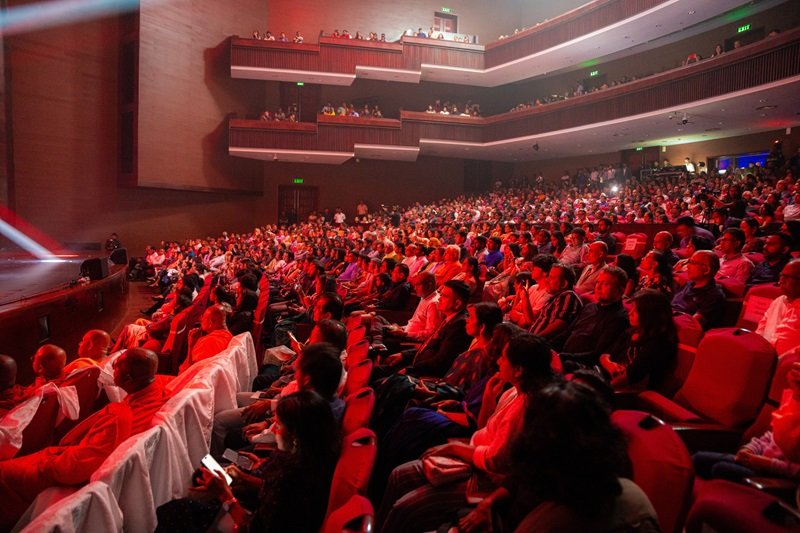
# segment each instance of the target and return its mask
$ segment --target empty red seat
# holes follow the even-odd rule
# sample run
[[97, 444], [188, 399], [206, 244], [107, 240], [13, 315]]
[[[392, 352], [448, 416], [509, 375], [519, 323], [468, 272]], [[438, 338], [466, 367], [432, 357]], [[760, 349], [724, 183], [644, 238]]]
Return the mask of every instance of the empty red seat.
[[331, 514], [335, 510], [340, 508], [355, 495], [364, 495], [367, 490], [377, 450], [376, 436], [372, 431], [366, 428], [361, 428], [344, 437], [342, 445], [342, 449], [332, 480], [327, 514]]
[[344, 393], [346, 397], [365, 387], [369, 384], [369, 381], [372, 370], [373, 364], [370, 359], [365, 359], [358, 363], [349, 366], [346, 383], [345, 382]]
[[776, 364], [777, 356], [772, 346], [760, 336], [749, 331], [732, 328], [709, 330], [700, 343], [693, 366], [684, 384], [671, 400], [653, 391], [643, 391], [638, 398], [640, 407], [670, 423], [687, 424], [699, 424], [738, 435], [754, 420], [763, 403]]
[[375, 401], [375, 395], [373, 389], [369, 387], [365, 387], [348, 396], [345, 400], [345, 409], [342, 422], [342, 435], [348, 435], [360, 428], [367, 427], [373, 412]]
[[662, 532], [681, 532], [688, 511], [691, 498], [694, 475], [693, 465], [686, 447], [673, 429], [646, 412], [619, 410], [612, 413], [611, 421], [622, 430], [628, 440], [628, 452], [633, 468], [633, 481], [645, 492], [657, 513]]
[[368, 358], [369, 349], [370, 345], [368, 339], [363, 339], [353, 345], [348, 345], [347, 350], [346, 368], [348, 369], [353, 366]]

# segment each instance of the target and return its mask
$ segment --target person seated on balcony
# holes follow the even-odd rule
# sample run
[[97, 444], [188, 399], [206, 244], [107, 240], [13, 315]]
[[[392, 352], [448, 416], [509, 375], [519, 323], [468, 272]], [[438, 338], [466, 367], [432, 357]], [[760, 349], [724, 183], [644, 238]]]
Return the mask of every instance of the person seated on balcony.
[[67, 365], [64, 369], [65, 374], [68, 375], [77, 369], [95, 366], [101, 366], [104, 360], [108, 355], [112, 340], [110, 336], [106, 331], [98, 329], [91, 329], [82, 338], [78, 346], [78, 358]]
[[293, 38], [293, 42], [297, 44], [303, 43], [304, 42], [304, 38], [299, 31], [296, 31], [295, 35]]
[[289, 42], [288, 38], [285, 33], [286, 32], [280, 32], [280, 34], [277, 40], [280, 42]]
[[337, 113], [336, 111], [337, 116], [347, 116], [348, 112], [348, 105], [344, 102], [343, 101], [337, 109]]
[[713, 58], [713, 57], [717, 57], [723, 54], [724, 54], [724, 50], [720, 44], [717, 44], [714, 49], [714, 51], [710, 57]]
[[283, 109], [281, 108], [280, 107], [274, 115], [274, 120], [279, 121], [284, 121], [288, 118], [287, 117]]
[[272, 31], [267, 30], [264, 36], [263, 40], [270, 41], [274, 41], [276, 40], [274, 36], [271, 32]]
[[260, 30], [254, 30], [252, 34], [252, 38], [258, 40], [262, 40], [262, 37], [259, 31]]
[[428, 36], [425, 32], [422, 27], [419, 27], [415, 35], [417, 37], [423, 38], [427, 38]]
[[341, 36], [341, 35], [338, 29], [335, 29], [332, 34], [331, 36], [334, 38], [340, 38]]
[[780, 232], [769, 236], [766, 240], [762, 251], [763, 261], [756, 264], [753, 269], [748, 280], [748, 285], [778, 282], [780, 274], [785, 266], [791, 258], [792, 241], [791, 234]]
[[340, 38], [345, 39], [352, 39], [352, 35], [350, 34], [348, 30], [344, 29], [341, 35], [340, 34]]
[[329, 101], [328, 103], [325, 104], [321, 110], [320, 114], [327, 116], [334, 116], [336, 115], [336, 111]]
[[265, 110], [259, 115], [259, 119], [265, 121], [271, 121], [272, 119], [270, 112]]
[[354, 38], [356, 40], [365, 40], [363, 34], [362, 35], [360, 31], [357, 31]]
[[382, 42], [386, 42], [386, 37], [385, 33], [381, 33], [381, 35], [379, 41]]
[[9, 356], [0, 354], [0, 420], [10, 410], [30, 397], [33, 391], [29, 388], [16, 384], [17, 364], [15, 360]]
[[383, 118], [383, 117], [382, 113], [377, 104], [375, 104], [373, 108], [372, 113], [373, 118]]

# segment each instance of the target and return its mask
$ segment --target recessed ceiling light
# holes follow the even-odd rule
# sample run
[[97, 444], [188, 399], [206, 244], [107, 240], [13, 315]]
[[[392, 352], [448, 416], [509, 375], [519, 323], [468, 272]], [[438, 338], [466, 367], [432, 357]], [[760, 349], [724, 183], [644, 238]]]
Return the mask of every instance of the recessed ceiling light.
[[754, 109], [763, 111], [768, 110], [772, 110], [777, 108], [779, 106], [775, 105], [764, 105], [756, 108]]
[[694, 15], [696, 11], [694, 10], [690, 10], [689, 12], [688, 10], [688, 15]]

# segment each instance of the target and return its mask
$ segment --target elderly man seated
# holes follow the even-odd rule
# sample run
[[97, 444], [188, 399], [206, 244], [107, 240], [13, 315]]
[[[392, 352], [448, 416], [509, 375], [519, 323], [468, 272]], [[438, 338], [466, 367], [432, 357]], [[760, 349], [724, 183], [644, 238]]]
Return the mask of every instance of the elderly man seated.
[[28, 398], [32, 392], [29, 388], [16, 384], [17, 364], [15, 360], [9, 356], [5, 355], [0, 355], [0, 419], [9, 411]]
[[179, 373], [183, 372], [196, 362], [215, 356], [226, 349], [232, 338], [232, 334], [228, 331], [226, 323], [227, 311], [222, 305], [215, 305], [206, 309], [201, 319], [200, 328], [194, 328], [189, 332], [188, 341], [188, 355], [180, 366]]
[[108, 354], [111, 344], [111, 336], [106, 332], [99, 329], [91, 329], [83, 337], [78, 346], [78, 358], [67, 365], [64, 369], [65, 374], [68, 375], [72, 372], [79, 369], [95, 366], [101, 366], [103, 361]]
[[761, 335], [774, 346], [779, 356], [800, 352], [800, 259], [794, 259], [785, 266], [780, 275], [779, 283], [782, 294], [772, 302], [759, 323], [756, 332]]
[[51, 446], [30, 455], [0, 462], [0, 499], [4, 503], [0, 508], [0, 531], [10, 529], [40, 492], [52, 486], [63, 485], [79, 485], [87, 482], [94, 471], [101, 465], [117, 446], [131, 435], [144, 430], [150, 426], [152, 417], [165, 402], [167, 397], [160, 383], [154, 378], [158, 363], [156, 355], [151, 351], [135, 347], [122, 354], [114, 363], [114, 383], [128, 394], [122, 402], [110, 404], [86, 419], [64, 436], [57, 446]]

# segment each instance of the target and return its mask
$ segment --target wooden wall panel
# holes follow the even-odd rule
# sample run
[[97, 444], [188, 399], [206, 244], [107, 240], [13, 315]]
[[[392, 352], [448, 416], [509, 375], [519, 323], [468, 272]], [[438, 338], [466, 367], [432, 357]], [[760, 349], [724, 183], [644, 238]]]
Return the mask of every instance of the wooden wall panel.
[[166, 3], [156, 0], [142, 0], [140, 12], [138, 186], [199, 190], [235, 190], [260, 191], [264, 182], [260, 164], [249, 161], [233, 159], [226, 155], [226, 118], [230, 113], [255, 114], [264, 105], [262, 84], [230, 78], [227, 37], [263, 14], [263, 0], [243, 0], [236, 2], [236, 10], [225, 3], [200, 0], [178, 0]]

